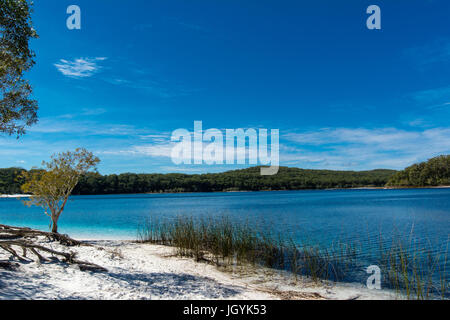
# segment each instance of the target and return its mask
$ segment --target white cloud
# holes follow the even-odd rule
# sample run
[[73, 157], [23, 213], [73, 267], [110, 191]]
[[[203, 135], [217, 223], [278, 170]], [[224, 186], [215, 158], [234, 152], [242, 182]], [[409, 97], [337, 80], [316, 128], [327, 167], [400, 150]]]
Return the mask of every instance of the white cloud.
[[[425, 160], [437, 155], [450, 153], [450, 128], [438, 128], [423, 130], [416, 129], [408, 131], [395, 128], [325, 128], [314, 131], [287, 133], [281, 137], [280, 152], [280, 165], [296, 166], [306, 168], [348, 170], [366, 170], [379, 168], [402, 169], [416, 162]], [[105, 154], [120, 156], [145, 157], [170, 159], [172, 149], [176, 143], [170, 142], [169, 136], [156, 134], [147, 136], [151, 142], [147, 144], [140, 144], [114, 150], [105, 150]], [[248, 148], [233, 148], [237, 155], [243, 155], [248, 161], [249, 155]], [[202, 154], [192, 154], [193, 159], [202, 159]], [[203, 151], [209, 143], [203, 141]], [[228, 146], [224, 145], [224, 155]]]
[[422, 161], [437, 155], [450, 153], [450, 128], [437, 128], [422, 130], [403, 130], [395, 128], [377, 128], [373, 129], [361, 128], [325, 128], [315, 131], [285, 134], [283, 138], [295, 147], [281, 148], [280, 162], [292, 165], [297, 165], [314, 168], [346, 169], [353, 169], [358, 170], [365, 169], [386, 168], [401, 169], [415, 162]]
[[303, 145], [325, 145], [345, 143], [346, 144], [352, 144], [377, 145], [381, 148], [386, 149], [395, 149], [397, 145], [416, 139], [420, 136], [420, 132], [409, 131], [405, 131], [393, 128], [370, 129], [362, 128], [324, 128], [316, 131], [301, 133], [290, 133], [283, 136], [288, 140], [299, 143]]
[[107, 110], [103, 108], [95, 108], [93, 109], [83, 108], [81, 114], [83, 116], [94, 116], [101, 115], [107, 112]]
[[424, 105], [429, 105], [429, 108], [438, 107], [444, 104], [447, 104], [450, 98], [450, 87], [441, 87], [425, 90], [419, 91], [412, 94], [411, 96], [415, 102]]
[[101, 123], [96, 121], [88, 120], [82, 121], [74, 120], [70, 117], [66, 117], [61, 119], [49, 118], [41, 118], [38, 124], [30, 128], [29, 132], [46, 134], [50, 133], [71, 134], [71, 135], [76, 134], [79, 136], [99, 135], [112, 136], [133, 136], [145, 132], [143, 129], [138, 129], [132, 125]]
[[60, 72], [65, 76], [73, 78], [85, 78], [90, 77], [97, 73], [101, 68], [98, 64], [99, 61], [103, 61], [108, 58], [102, 57], [98, 57], [96, 58], [80, 58], [73, 60], [75, 61], [70, 61], [63, 59], [60, 60], [59, 63], [55, 63], [54, 65], [58, 70]]
[[[152, 143], [141, 145], [135, 145], [125, 149], [113, 150], [107, 150], [102, 153], [112, 155], [118, 155], [143, 156], [159, 158], [167, 158], [177, 160], [183, 160], [182, 155], [178, 154], [172, 155], [172, 149], [180, 142], [171, 142], [170, 137], [166, 137], [166, 140], [158, 139]], [[225, 155], [229, 152], [234, 153], [236, 158], [242, 157], [246, 159], [246, 162], [251, 161], [257, 162], [258, 158], [254, 156], [250, 153], [248, 148], [227, 146], [224, 140], [223, 147], [223, 161], [226, 161]], [[191, 149], [191, 153], [192, 161], [197, 160], [204, 160], [208, 155], [204, 154], [207, 147], [211, 142], [204, 142], [202, 144], [202, 149], [199, 151], [195, 151], [192, 142]]]

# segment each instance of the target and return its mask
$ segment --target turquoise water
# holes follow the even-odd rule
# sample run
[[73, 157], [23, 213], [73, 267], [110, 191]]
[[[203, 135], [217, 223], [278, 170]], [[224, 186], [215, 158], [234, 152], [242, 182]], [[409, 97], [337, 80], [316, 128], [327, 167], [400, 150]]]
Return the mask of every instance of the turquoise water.
[[[393, 232], [407, 234], [412, 230], [415, 236], [437, 244], [447, 241], [450, 231], [450, 189], [404, 189], [400, 190], [333, 190], [270, 192], [169, 194], [129, 195], [72, 196], [59, 222], [59, 231], [78, 238], [101, 239], [135, 239], [138, 225], [148, 216], [171, 217], [178, 215], [226, 215], [237, 218], [269, 224], [278, 231], [324, 243], [340, 238], [365, 240], [378, 237], [381, 231], [386, 236]], [[24, 206], [21, 199], [10, 199], [2, 198], [0, 202], [0, 224], [27, 226], [48, 231], [49, 219], [40, 208]]]

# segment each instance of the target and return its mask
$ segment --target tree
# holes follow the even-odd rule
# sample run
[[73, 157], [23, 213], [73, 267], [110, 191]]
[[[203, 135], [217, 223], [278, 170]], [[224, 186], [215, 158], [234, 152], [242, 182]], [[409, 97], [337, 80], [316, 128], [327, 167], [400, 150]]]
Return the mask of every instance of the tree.
[[31, 98], [32, 92], [32, 88], [27, 80], [23, 79], [24, 72], [28, 71], [35, 63], [34, 59], [35, 55], [29, 46], [30, 39], [37, 38], [37, 34], [32, 25], [31, 16], [31, 9], [32, 3], [27, 0], [0, 0], [0, 132], [4, 133], [21, 135], [25, 133], [25, 127], [30, 126], [37, 122], [37, 102]]
[[450, 185], [450, 155], [441, 155], [428, 160], [429, 161], [411, 165], [402, 171], [398, 172], [389, 179], [387, 186], [403, 187], [418, 187], [429, 186]]
[[50, 162], [42, 162], [46, 170], [36, 171], [24, 172], [26, 182], [21, 188], [24, 193], [31, 194], [30, 200], [24, 201], [25, 204], [29, 206], [33, 205], [43, 207], [45, 214], [51, 217], [52, 233], [58, 233], [58, 220], [66, 205], [68, 199], [78, 182], [80, 177], [96, 167], [100, 160], [91, 153], [85, 149], [77, 149], [73, 152], [66, 152], [53, 155]]

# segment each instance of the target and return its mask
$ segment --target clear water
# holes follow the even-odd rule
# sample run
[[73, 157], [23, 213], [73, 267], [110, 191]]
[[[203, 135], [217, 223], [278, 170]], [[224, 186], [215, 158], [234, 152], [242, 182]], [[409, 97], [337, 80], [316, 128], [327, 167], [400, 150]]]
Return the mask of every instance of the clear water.
[[[308, 191], [213, 193], [86, 196], [72, 196], [59, 222], [60, 232], [79, 238], [102, 239], [135, 239], [137, 226], [148, 216], [171, 217], [178, 215], [226, 215], [237, 218], [269, 223], [278, 231], [287, 232], [297, 237], [305, 236], [314, 241], [327, 242], [337, 238], [356, 239], [362, 240], [379, 236], [381, 230], [384, 236], [394, 232], [406, 234], [410, 232], [412, 227], [415, 236], [439, 243], [447, 241], [450, 231], [450, 189], [404, 189], [400, 190], [330, 190]], [[0, 203], [0, 223], [5, 224], [25, 226], [48, 230], [50, 221], [41, 208], [24, 206], [21, 199], [1, 198]]]
[[[377, 241], [382, 233], [384, 243], [389, 244], [390, 238], [394, 235], [406, 237], [413, 233], [415, 241], [429, 244], [438, 251], [447, 244], [450, 232], [450, 189], [404, 189], [400, 190], [335, 190], [268, 192], [170, 194], [130, 195], [80, 196], [72, 197], [60, 219], [58, 231], [80, 239], [136, 239], [138, 226], [146, 217], [153, 216], [170, 218], [179, 215], [205, 216], [224, 215], [268, 225], [273, 229], [300, 241], [304, 240], [327, 245], [337, 240], [354, 241], [360, 243], [365, 253], [364, 265], [371, 264], [371, 252], [378, 247]], [[40, 208], [34, 207], [28, 208], [18, 199], [0, 199], [0, 224], [26, 226], [45, 230], [49, 229], [49, 219]]]

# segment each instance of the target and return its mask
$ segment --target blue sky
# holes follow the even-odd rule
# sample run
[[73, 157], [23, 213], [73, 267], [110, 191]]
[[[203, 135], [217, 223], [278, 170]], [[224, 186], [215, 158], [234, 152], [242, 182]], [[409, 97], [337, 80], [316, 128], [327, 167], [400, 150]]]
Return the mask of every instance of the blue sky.
[[[175, 166], [170, 159], [170, 134], [177, 128], [193, 129], [194, 120], [202, 120], [204, 128], [263, 128], [280, 130], [280, 165], [310, 168], [356, 170], [383, 168], [400, 169], [415, 162], [450, 152], [450, 3], [446, 1], [330, 1], [200, 1], [36, 0], [33, 20], [41, 39], [33, 41], [37, 64], [27, 76], [33, 85], [35, 97], [38, 101], [40, 122], [18, 141], [13, 137], [0, 137], [1, 150], [0, 167], [20, 166], [27, 168], [38, 165], [53, 153], [81, 147], [94, 151], [102, 160], [100, 173], [142, 172], [213, 172], [239, 168], [235, 166]], [[382, 30], [367, 30], [365, 9], [372, 4], [381, 6]], [[66, 8], [72, 4], [79, 5], [82, 15], [82, 30], [68, 30]]]

